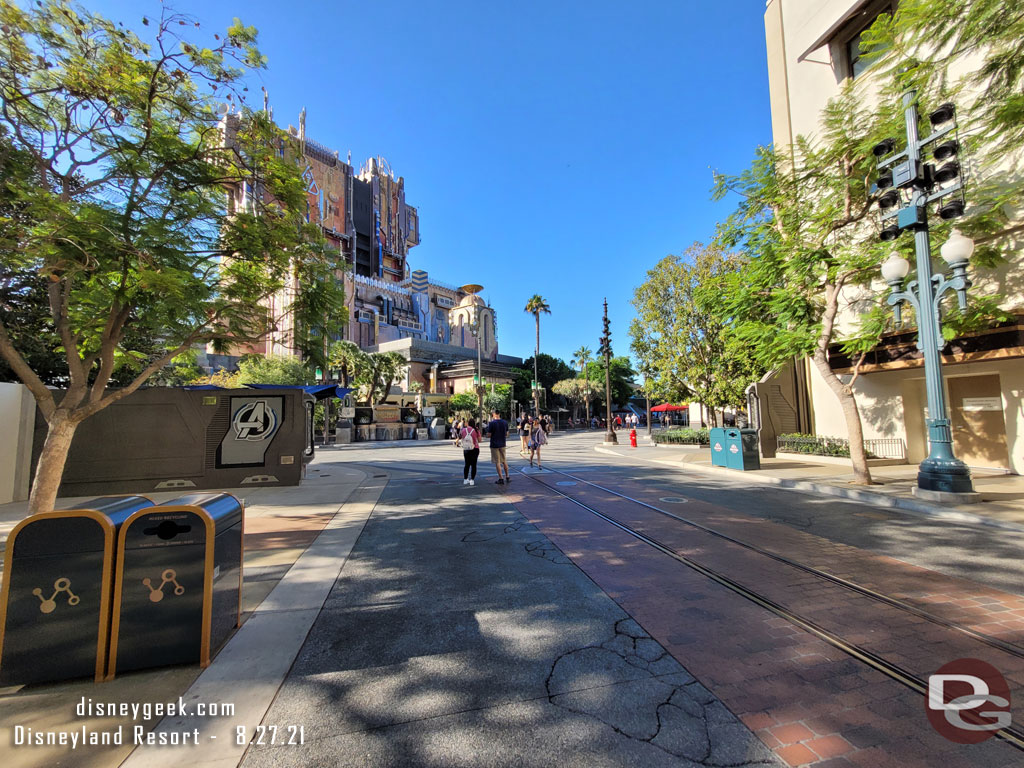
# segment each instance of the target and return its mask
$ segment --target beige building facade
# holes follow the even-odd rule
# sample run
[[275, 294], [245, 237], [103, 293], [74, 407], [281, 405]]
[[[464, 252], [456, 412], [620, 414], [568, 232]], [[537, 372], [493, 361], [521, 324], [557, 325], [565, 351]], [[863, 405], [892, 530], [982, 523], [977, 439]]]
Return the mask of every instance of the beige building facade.
[[[976, 470], [1024, 473], [1024, 244], [1017, 240], [1005, 255], [1007, 263], [992, 271], [970, 268], [971, 296], [999, 295], [1002, 308], [1015, 317], [1011, 322], [949, 342], [943, 351], [944, 384], [956, 455]], [[863, 78], [870, 91], [873, 72], [860, 55], [860, 35], [879, 14], [896, 8], [896, 0], [767, 0], [765, 24], [773, 139], [778, 150], [793, 144], [797, 136], [812, 136], [817, 132], [821, 111], [848, 78]], [[917, 463], [928, 455], [923, 361], [916, 347], [916, 329], [907, 328], [887, 336], [866, 358], [854, 386], [867, 440], [902, 441], [908, 462]], [[763, 449], [771, 456], [773, 435], [784, 432], [808, 432], [823, 436], [847, 437], [846, 425], [837, 399], [808, 360], [800, 360], [768, 375], [758, 386], [758, 407]], [[846, 294], [839, 325], [840, 334], [855, 327], [857, 293]], [[843, 377], [852, 374], [852, 362], [835, 344], [830, 351], [830, 367]], [[987, 172], [982, 158], [966, 158], [976, 177]], [[880, 277], [872, 289], [883, 294], [889, 290]], [[973, 61], [958, 61], [961, 73], [969, 70]], [[936, 255], [939, 243], [931, 243]]]

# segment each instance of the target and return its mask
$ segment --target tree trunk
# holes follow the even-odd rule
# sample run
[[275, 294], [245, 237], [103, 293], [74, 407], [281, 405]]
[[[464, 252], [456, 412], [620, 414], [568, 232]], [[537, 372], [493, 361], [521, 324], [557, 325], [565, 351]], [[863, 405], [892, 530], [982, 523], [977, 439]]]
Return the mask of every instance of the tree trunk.
[[854, 483], [862, 485], [872, 485], [872, 480], [864, 447], [863, 428], [856, 400], [851, 386], [844, 384], [832, 370], [826, 357], [820, 350], [816, 350], [812, 358], [813, 363], [839, 401], [846, 422], [849, 439], [849, 443], [854, 479]]
[[48, 422], [47, 435], [38, 462], [29, 499], [29, 514], [54, 510], [59, 487], [72, 441], [78, 422], [71, 419], [67, 411], [57, 409]]

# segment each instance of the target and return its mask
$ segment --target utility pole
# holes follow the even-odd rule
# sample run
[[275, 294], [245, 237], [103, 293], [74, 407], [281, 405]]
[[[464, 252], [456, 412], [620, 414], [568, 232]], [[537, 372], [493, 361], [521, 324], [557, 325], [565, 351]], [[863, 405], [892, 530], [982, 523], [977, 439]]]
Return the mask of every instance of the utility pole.
[[611, 346], [610, 323], [608, 316], [607, 300], [605, 297], [604, 302], [603, 327], [603, 334], [600, 340], [601, 349], [605, 362], [606, 395], [607, 432], [604, 443], [611, 444], [617, 444], [617, 440], [612, 419], [612, 410], [610, 380], [610, 368]]

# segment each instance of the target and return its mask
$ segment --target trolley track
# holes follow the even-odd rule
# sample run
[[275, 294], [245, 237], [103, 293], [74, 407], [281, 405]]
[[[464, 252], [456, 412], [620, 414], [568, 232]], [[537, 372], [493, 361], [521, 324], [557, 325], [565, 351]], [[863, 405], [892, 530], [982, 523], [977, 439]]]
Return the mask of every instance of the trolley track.
[[[590, 513], [629, 535], [742, 597], [756, 604], [921, 695], [928, 696], [928, 682], [916, 674], [874, 652], [846, 639], [817, 622], [790, 609], [770, 597], [735, 580], [720, 571], [699, 562], [656, 538], [562, 490], [543, 481], [540, 476], [519, 470], [519, 474], [534, 481], [540, 486]], [[802, 564], [648, 503], [572, 474], [548, 466], [549, 471], [633, 503], [700, 531], [780, 563], [825, 580], [833, 584], [968, 637], [972, 640], [1019, 658], [1024, 658], [1024, 648], [998, 639], [935, 615], [892, 597], [813, 567]], [[1013, 725], [995, 732], [998, 738], [1024, 752], [1024, 730]]]

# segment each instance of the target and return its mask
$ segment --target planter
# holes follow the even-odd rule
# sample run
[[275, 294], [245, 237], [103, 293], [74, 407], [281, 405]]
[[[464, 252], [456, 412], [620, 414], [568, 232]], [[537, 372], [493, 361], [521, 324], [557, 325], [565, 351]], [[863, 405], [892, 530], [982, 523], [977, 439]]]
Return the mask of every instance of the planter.
[[[808, 463], [837, 465], [851, 467], [851, 460], [847, 457], [822, 456], [805, 453], [776, 452], [776, 458], [791, 461], [799, 461]], [[877, 458], [867, 460], [867, 466], [872, 467], [879, 467], [899, 465], [904, 465], [908, 463], [905, 459], [887, 459]]]

